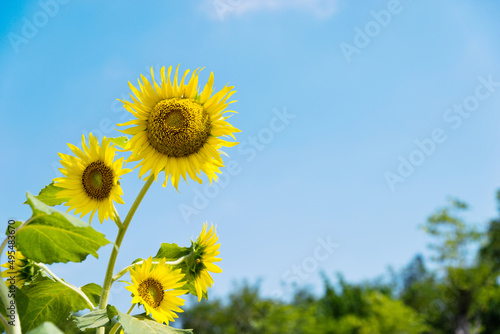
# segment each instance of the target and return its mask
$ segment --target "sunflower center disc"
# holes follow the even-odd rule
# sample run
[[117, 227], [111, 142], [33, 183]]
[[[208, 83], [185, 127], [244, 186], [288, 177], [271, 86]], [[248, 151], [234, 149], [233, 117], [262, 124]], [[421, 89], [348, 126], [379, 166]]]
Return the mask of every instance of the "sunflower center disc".
[[171, 157], [181, 157], [188, 156], [198, 151], [205, 143], [210, 133], [211, 126], [209, 116], [200, 104], [194, 100], [188, 99], [173, 98], [160, 101], [156, 104], [151, 113], [148, 122], [147, 134], [150, 144], [159, 152]]
[[163, 286], [156, 279], [149, 278], [140, 283], [138, 290], [140, 296], [150, 307], [156, 308], [160, 305], [162, 300], [163, 300], [164, 294]]
[[113, 186], [113, 174], [112, 170], [108, 167], [101, 161], [96, 161], [89, 164], [85, 169], [82, 176], [82, 184], [85, 191], [88, 196], [96, 200], [101, 201], [109, 197], [109, 195]]

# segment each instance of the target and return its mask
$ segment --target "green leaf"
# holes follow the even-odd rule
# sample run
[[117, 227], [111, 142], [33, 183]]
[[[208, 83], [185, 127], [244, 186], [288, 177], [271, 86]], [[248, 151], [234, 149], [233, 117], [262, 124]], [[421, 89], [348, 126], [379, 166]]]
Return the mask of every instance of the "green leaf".
[[87, 296], [94, 305], [96, 307], [97, 307], [100, 301], [100, 297], [102, 293], [102, 287], [99, 285], [94, 283], [90, 283], [85, 285], [80, 288]]
[[121, 137], [108, 138], [112, 143], [119, 147], [123, 149], [125, 148], [129, 140], [128, 137], [124, 136], [119, 136]]
[[36, 262], [40, 262], [49, 264], [57, 262], [82, 262], [90, 254], [98, 258], [97, 250], [110, 242], [103, 235], [95, 230], [89, 225], [73, 216], [54, 209], [48, 206], [29, 193], [27, 194], [28, 202], [33, 211], [32, 221], [17, 232], [16, 237], [17, 248], [28, 258]]
[[[11, 224], [9, 223], [7, 226], [7, 228], [5, 234], [6, 235], [8, 236], [13, 235], [14, 230], [18, 228], [23, 222], [21, 221], [15, 221]], [[9, 222], [13, 221], [11, 220], [9, 220]]]
[[162, 243], [160, 249], [155, 257], [157, 259], [166, 258], [166, 261], [174, 261], [180, 258], [189, 254], [190, 252], [190, 248], [185, 247], [181, 247], [174, 243]]
[[110, 323], [106, 309], [99, 309], [101, 310], [96, 310], [79, 317], [75, 317], [74, 320], [77, 327], [81, 330], [96, 328], [109, 325]]
[[60, 283], [48, 278], [40, 278], [30, 284], [25, 286], [20, 290], [16, 290], [16, 300], [23, 331], [27, 331], [32, 330], [46, 321], [50, 321], [57, 325], [62, 323], [73, 313], [90, 307], [81, 296], [73, 290]]
[[47, 186], [41, 190], [39, 194], [34, 197], [41, 201], [47, 205], [52, 206], [59, 205], [63, 203], [68, 201], [70, 198], [56, 198], [56, 195], [59, 191], [65, 189], [54, 185], [54, 181]]
[[135, 334], [139, 333], [144, 334], [184, 334], [193, 333], [192, 329], [177, 329], [157, 322], [151, 319], [144, 315], [131, 316], [123, 313], [113, 307], [108, 307], [108, 314], [117, 314], [117, 321], [121, 324], [125, 334]]
[[29, 331], [27, 334], [64, 334], [61, 330], [52, 323], [50, 322], [45, 322], [41, 324], [41, 325], [34, 329]]

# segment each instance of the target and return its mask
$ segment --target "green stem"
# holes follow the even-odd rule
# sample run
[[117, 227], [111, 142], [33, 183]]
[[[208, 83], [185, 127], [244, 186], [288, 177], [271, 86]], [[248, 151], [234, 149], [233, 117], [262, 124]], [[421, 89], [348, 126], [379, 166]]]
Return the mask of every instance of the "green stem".
[[7, 321], [4, 316], [0, 314], [0, 321], [1, 321], [3, 326], [4, 326], [5, 329], [8, 325]]
[[123, 223], [121, 221], [117, 211], [115, 207], [114, 210], [114, 215], [115, 213], [114, 221], [117, 226], [119, 229], [123, 228]]
[[34, 264], [43, 270], [51, 276], [57, 281], [62, 284], [71, 289], [80, 295], [85, 301], [89, 306], [89, 310], [93, 310], [94, 309], [94, 305], [93, 304], [81, 289], [74, 286], [66, 282], [61, 279], [51, 271], [48, 267], [41, 263], [36, 263]]
[[[13, 315], [12, 313], [14, 325], [17, 321], [18, 324], [13, 326], [8, 324], [8, 322], [5, 326], [7, 334], [21, 334], [21, 326], [17, 309], [17, 305], [14, 298], [9, 297], [9, 289], [6, 284], [4, 280], [0, 278], [0, 298], [4, 305], [14, 305], [14, 309], [12, 310], [14, 313]], [[14, 237], [17, 232], [22, 228], [31, 222], [35, 218], [39, 217], [39, 215], [32, 217], [23, 223], [16, 229], [4, 240], [0, 246], [0, 254], [2, 254], [4, 249], [7, 244], [10, 237]]]
[[[124, 225], [119, 229], [111, 255], [108, 264], [99, 305], [99, 309], [103, 309], [106, 308], [112, 283], [113, 273], [118, 253], [125, 234], [132, 219], [138, 207], [149, 188], [154, 180], [154, 176], [151, 176], [146, 182], [132, 205], [122, 225]], [[99, 327], [96, 332], [98, 334], [104, 334], [104, 327]]]
[[6, 284], [3, 279], [0, 279], [0, 298], [1, 298], [4, 305], [15, 305], [14, 312], [12, 321], [14, 322], [14, 326], [10, 325], [5, 326], [7, 334], [21, 334], [21, 326], [18, 313], [17, 310], [17, 305], [15, 304], [11, 304], [11, 299], [8, 297], [9, 293], [9, 289], [8, 289]]

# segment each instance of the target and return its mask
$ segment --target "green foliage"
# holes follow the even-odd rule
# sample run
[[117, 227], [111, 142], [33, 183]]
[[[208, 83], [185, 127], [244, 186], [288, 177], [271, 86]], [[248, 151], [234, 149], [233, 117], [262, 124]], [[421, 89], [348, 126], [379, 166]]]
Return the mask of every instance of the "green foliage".
[[[297, 292], [292, 303], [287, 303], [260, 298], [258, 287], [245, 285], [230, 295], [227, 303], [217, 300], [198, 304], [182, 315], [183, 322], [186, 326], [195, 328], [197, 334], [206, 334], [225, 333], [229, 334], [246, 333], [273, 334], [289, 333], [306, 334], [381, 334], [392, 333], [425, 334], [429, 327], [425, 323], [425, 319], [409, 307], [385, 294], [368, 284], [352, 285], [343, 282], [343, 288], [337, 293], [325, 280], [325, 295], [319, 299], [303, 291]], [[362, 312], [357, 307], [362, 307]]]
[[28, 332], [28, 334], [64, 334], [61, 330], [52, 323], [50, 322], [45, 322], [36, 328]]
[[481, 262], [487, 264], [491, 267], [494, 272], [500, 272], [500, 220], [494, 220], [490, 222], [489, 227], [487, 233], [487, 241], [482, 247], [480, 251], [480, 256]]
[[159, 259], [164, 258], [168, 261], [175, 261], [184, 256], [189, 255], [190, 251], [190, 248], [185, 247], [181, 247], [174, 243], [162, 243], [160, 248], [155, 257], [155, 258]]
[[20, 226], [21, 226], [23, 222], [19, 221], [15, 221], [11, 224], [10, 225], [10, 220], [6, 230], [5, 235], [9, 236], [13, 234], [15, 230], [16, 229]]
[[430, 246], [435, 252], [435, 259], [438, 266], [434, 272], [428, 269], [422, 256], [418, 255], [398, 274], [393, 277], [396, 283], [384, 284], [379, 282], [349, 283], [339, 274], [335, 286], [325, 279], [323, 296], [316, 297], [304, 291], [298, 291], [290, 302], [270, 300], [260, 297], [258, 287], [245, 285], [233, 293], [225, 300], [214, 300], [196, 305], [182, 315], [183, 324], [196, 329], [197, 334], [238, 333], [272, 334], [279, 333], [310, 334], [451, 334], [455, 333], [500, 334], [500, 220], [492, 220], [486, 234], [467, 223], [461, 215], [468, 206], [462, 202], [453, 199], [448, 207], [442, 208], [430, 216], [424, 228], [436, 241]]
[[31, 222], [19, 230], [16, 235], [17, 248], [28, 258], [36, 262], [40, 262], [50, 264], [56, 262], [81, 262], [90, 254], [98, 258], [97, 250], [110, 242], [104, 238], [104, 235], [96, 231], [89, 225], [71, 215], [61, 212], [50, 207], [29, 193], [27, 194], [28, 202], [33, 211]]
[[124, 331], [124, 334], [138, 334], [136, 333], [147, 334], [193, 334], [192, 330], [177, 329], [163, 324], [161, 324], [150, 318], [144, 315], [140, 315], [132, 316], [121, 312], [112, 306], [108, 306], [108, 315], [111, 319], [116, 315], [117, 322], [120, 323]]
[[72, 313], [88, 308], [89, 306], [82, 297], [78, 293], [64, 285], [51, 279], [43, 277], [39, 277], [36, 281], [16, 291], [16, 299], [18, 306], [18, 310], [22, 326], [23, 332], [32, 330], [46, 321], [50, 321], [57, 325], [64, 323]]
[[462, 266], [466, 265], [468, 253], [471, 244], [480, 241], [483, 235], [475, 228], [466, 224], [459, 214], [468, 209], [467, 204], [455, 199], [451, 199], [448, 207], [442, 208], [429, 217], [426, 223], [422, 228], [426, 232], [438, 240], [434, 243], [428, 246], [437, 253], [433, 259], [439, 262], [450, 265], [458, 265]]
[[110, 321], [108, 317], [107, 309], [100, 309], [88, 313], [82, 316], [77, 317], [73, 318], [77, 328], [81, 330], [96, 328], [109, 325]]
[[51, 182], [50, 184], [41, 190], [39, 194], [34, 198], [36, 198], [45, 204], [49, 206], [52, 206], [59, 205], [68, 201], [70, 199], [68, 198], [58, 198], [57, 199], [56, 194], [64, 188], [62, 188], [54, 185], [54, 182]]
[[99, 304], [101, 293], [102, 295], [102, 287], [99, 285], [94, 283], [90, 283], [85, 285], [80, 288], [90, 300], [95, 307]]

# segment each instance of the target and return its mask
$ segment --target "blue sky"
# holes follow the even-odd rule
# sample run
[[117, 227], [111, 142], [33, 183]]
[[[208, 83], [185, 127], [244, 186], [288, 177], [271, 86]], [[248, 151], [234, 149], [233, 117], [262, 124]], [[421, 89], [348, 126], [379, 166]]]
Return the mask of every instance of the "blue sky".
[[[58, 152], [68, 153], [67, 143], [79, 144], [81, 136], [91, 131], [108, 136], [118, 136], [112, 125], [131, 118], [115, 99], [129, 95], [128, 81], [135, 82], [141, 73], [148, 75], [149, 68], [181, 64], [181, 70], [203, 67], [201, 83], [213, 70], [217, 89], [229, 82], [236, 87], [233, 124], [243, 131], [237, 136], [240, 146], [226, 150], [230, 157], [220, 183], [209, 188], [207, 184], [181, 184], [178, 194], [173, 187], [154, 184], [136, 214], [117, 261], [117, 271], [136, 258], [154, 255], [162, 241], [186, 245], [197, 236], [205, 220], [217, 224], [220, 236], [223, 274], [216, 275], [213, 294], [223, 296], [230, 290], [234, 281], [262, 279], [263, 294], [276, 296], [290, 292], [281, 282], [296, 282], [319, 289], [321, 270], [330, 276], [341, 271], [347, 279], [357, 281], [383, 274], [389, 264], [400, 269], [418, 252], [425, 252], [429, 240], [417, 227], [451, 195], [471, 203], [470, 221], [481, 224], [496, 215], [495, 192], [500, 186], [499, 124], [500, 120], [500, 43], [498, 39], [500, 4], [494, 0], [392, 1], [303, 0], [125, 1], [59, 1], [56, 7], [46, 7], [44, 1], [1, 1], [0, 6], [0, 127], [2, 191], [0, 202], [1, 220], [29, 218], [30, 209], [23, 205], [26, 191], [36, 193], [58, 175]], [[84, 264], [54, 265], [53, 270], [78, 286], [92, 281], [101, 284], [111, 247], [102, 248], [99, 261], [91, 257]], [[123, 216], [143, 184], [135, 170], [122, 180], [126, 204], [117, 208]], [[110, 301], [125, 308], [130, 301], [128, 292], [118, 285], [113, 291]], [[111, 221], [101, 225], [95, 219], [93, 226], [113, 240], [117, 229]], [[329, 240], [336, 248], [321, 248]], [[454, 110], [456, 104], [465, 105], [461, 112]]]

